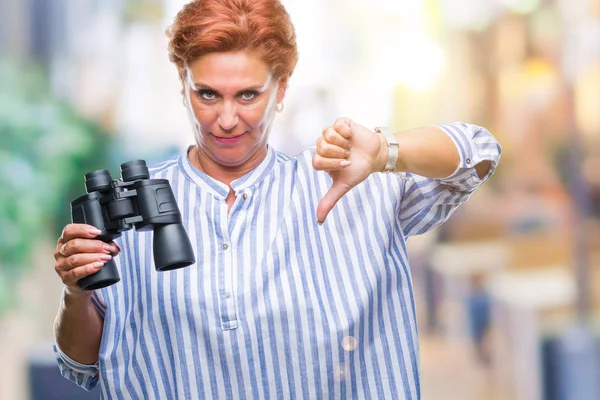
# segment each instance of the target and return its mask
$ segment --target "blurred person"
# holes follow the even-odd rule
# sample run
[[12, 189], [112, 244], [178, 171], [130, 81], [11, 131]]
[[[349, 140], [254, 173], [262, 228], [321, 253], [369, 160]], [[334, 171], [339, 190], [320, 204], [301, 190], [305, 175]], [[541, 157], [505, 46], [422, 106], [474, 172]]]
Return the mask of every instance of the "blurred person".
[[[316, 145], [292, 157], [279, 153], [267, 143], [275, 113], [283, 108], [286, 89], [298, 58], [294, 28], [280, 0], [196, 0], [184, 6], [168, 31], [170, 58], [177, 67], [182, 85], [182, 97], [195, 133], [195, 143], [177, 157], [151, 168], [151, 177], [170, 180], [188, 233], [195, 248], [197, 263], [189, 267], [156, 274], [152, 254], [152, 232], [127, 232], [111, 245], [94, 239], [100, 232], [91, 225], [67, 224], [56, 246], [55, 269], [65, 285], [55, 323], [55, 350], [62, 375], [88, 391], [99, 384], [103, 398], [183, 399], [188, 398], [420, 398], [417, 326], [405, 241], [438, 226], [494, 172], [500, 157], [501, 147], [485, 128], [465, 123], [423, 127], [391, 135], [383, 129], [369, 129], [348, 118], [341, 118], [322, 131]], [[116, 256], [122, 282], [96, 291], [80, 291], [76, 281], [99, 270], [106, 260]]]
[[486, 345], [486, 340], [490, 327], [492, 301], [491, 296], [486, 287], [486, 278], [484, 274], [480, 273], [475, 273], [470, 277], [469, 282], [470, 290], [465, 300], [471, 338], [475, 353], [476, 358], [483, 366], [488, 366], [491, 361], [489, 351]]

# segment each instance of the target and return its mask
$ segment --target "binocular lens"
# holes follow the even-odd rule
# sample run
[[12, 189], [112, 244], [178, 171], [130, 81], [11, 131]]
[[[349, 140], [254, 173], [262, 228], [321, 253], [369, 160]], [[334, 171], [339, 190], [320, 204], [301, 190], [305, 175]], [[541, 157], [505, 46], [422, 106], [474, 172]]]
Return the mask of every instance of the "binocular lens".
[[110, 187], [112, 179], [109, 171], [105, 170], [98, 170], [85, 174], [85, 185], [87, 193], [104, 190]]
[[149, 179], [149, 173], [148, 169], [144, 160], [136, 160], [125, 163], [121, 165], [121, 174], [123, 182], [129, 182], [142, 179]]
[[173, 223], [164, 225], [157, 225], [154, 227], [153, 248], [153, 253], [155, 264], [155, 268], [160, 271], [167, 271], [185, 267], [195, 263], [195, 256], [190, 241], [182, 224]]

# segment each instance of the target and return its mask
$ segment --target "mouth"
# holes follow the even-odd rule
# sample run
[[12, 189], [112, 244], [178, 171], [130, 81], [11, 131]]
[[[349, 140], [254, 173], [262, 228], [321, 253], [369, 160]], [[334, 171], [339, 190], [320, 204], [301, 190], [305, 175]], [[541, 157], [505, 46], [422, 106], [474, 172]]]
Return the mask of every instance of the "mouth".
[[243, 139], [243, 137], [248, 133], [246, 132], [242, 133], [242, 134], [234, 136], [227, 136], [225, 137], [221, 136], [217, 136], [211, 133], [211, 135], [216, 142], [222, 144], [233, 144], [237, 143]]

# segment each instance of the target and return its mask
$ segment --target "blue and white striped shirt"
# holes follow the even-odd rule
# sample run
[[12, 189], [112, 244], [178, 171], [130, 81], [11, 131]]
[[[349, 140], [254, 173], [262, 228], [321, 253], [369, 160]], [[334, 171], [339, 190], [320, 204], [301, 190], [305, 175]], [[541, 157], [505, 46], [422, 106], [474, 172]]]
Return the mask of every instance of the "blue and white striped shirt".
[[[54, 346], [62, 375], [89, 391], [99, 383], [104, 399], [284, 399], [348, 399], [420, 399], [419, 360], [415, 305], [406, 249], [406, 238], [430, 230], [448, 218], [495, 169], [502, 150], [489, 131], [475, 125], [456, 123], [441, 126], [457, 145], [461, 155], [460, 167], [446, 179], [430, 179], [411, 174], [408, 182], [391, 173], [375, 173], [340, 199], [322, 226], [317, 225], [316, 206], [331, 185], [329, 174], [312, 169], [313, 148], [290, 158], [269, 148], [266, 159], [255, 169], [230, 184], [237, 197], [229, 213], [225, 200], [230, 188], [194, 168], [185, 153], [150, 170], [152, 177], [170, 180], [198, 261], [188, 268], [157, 273], [152, 260], [152, 232], [127, 231], [119, 241], [123, 251], [117, 258], [121, 279], [119, 283], [94, 292], [92, 301], [105, 321], [98, 362], [92, 366], [76, 363]], [[479, 179], [473, 166], [484, 160], [492, 160], [492, 168], [485, 178]]]

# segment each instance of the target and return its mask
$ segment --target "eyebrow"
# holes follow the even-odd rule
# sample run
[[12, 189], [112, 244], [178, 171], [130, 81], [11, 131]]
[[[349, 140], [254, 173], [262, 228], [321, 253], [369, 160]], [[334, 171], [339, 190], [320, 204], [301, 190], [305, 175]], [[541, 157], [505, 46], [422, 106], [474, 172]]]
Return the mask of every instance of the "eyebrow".
[[[237, 95], [250, 91], [253, 91], [261, 93], [263, 90], [265, 85], [254, 85], [240, 90], [235, 94]], [[194, 83], [194, 86], [195, 90], [208, 90], [219, 94], [221, 93], [217, 90], [213, 88], [208, 85], [201, 83]]]

